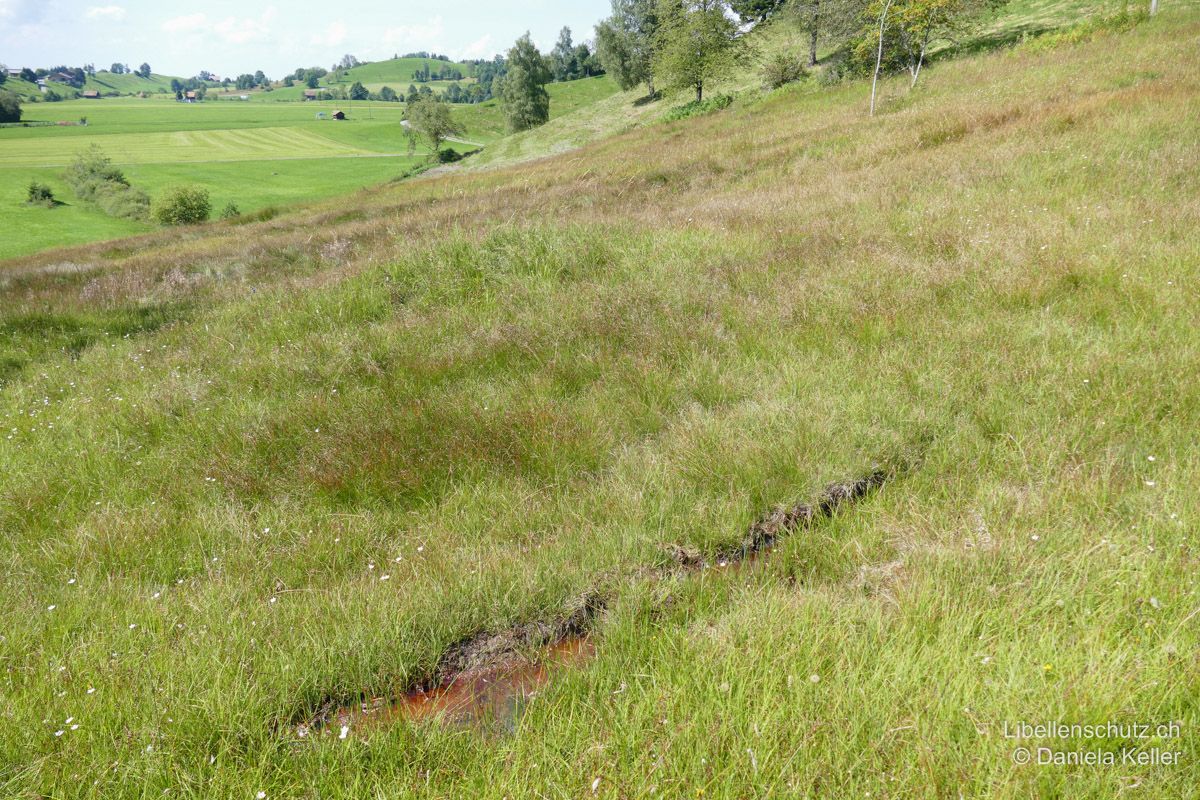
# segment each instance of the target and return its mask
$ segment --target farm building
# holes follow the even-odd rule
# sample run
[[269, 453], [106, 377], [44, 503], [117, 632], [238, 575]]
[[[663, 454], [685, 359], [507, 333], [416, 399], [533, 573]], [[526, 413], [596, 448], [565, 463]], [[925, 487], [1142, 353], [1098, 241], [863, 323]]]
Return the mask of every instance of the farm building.
[[331, 115], [334, 120], [345, 120], [346, 116], [344, 112], [340, 110], [334, 110]]
[[315, 101], [318, 96], [318, 91], [310, 89], [305, 91], [304, 92], [304, 101]]
[[84, 99], [97, 99], [97, 100], [101, 98], [100, 92], [95, 90], [88, 90], [81, 93], [83, 94], [80, 96]]
[[189, 103], [193, 103], [198, 102], [199, 99], [196, 91], [187, 91], [184, 96], [185, 101]]
[[7, 73], [8, 77], [13, 78], [20, 78], [23, 70], [20, 68], [11, 68], [7, 68]]

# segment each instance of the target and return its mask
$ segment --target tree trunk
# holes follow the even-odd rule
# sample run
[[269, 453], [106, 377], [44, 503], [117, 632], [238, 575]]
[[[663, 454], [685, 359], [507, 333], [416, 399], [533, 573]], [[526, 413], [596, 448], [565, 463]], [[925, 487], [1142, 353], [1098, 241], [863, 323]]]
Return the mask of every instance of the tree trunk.
[[703, 83], [699, 82], [696, 86], [696, 102], [700, 104], [703, 100]]
[[912, 76], [912, 83], [910, 88], [915, 87], [918, 80], [921, 69], [922, 69], [924, 57], [926, 53], [929, 40], [929, 33], [927, 32], [925, 37], [922, 42], [916, 66]]
[[887, 0], [882, 10], [880, 18], [879, 39], [877, 57], [877, 61], [873, 76], [870, 107], [870, 116], [874, 116], [875, 111], [878, 79], [881, 70], [884, 41], [884, 34], [887, 15], [893, 0]]
[[817, 52], [819, 33], [819, 0], [814, 0], [813, 5], [813, 15], [811, 20], [810, 35], [810, 54], [809, 67], [817, 66], [818, 61], [817, 56]]
[[1158, 0], [1151, 0], [1149, 14], [1152, 16], [1157, 13], [1158, 7]]

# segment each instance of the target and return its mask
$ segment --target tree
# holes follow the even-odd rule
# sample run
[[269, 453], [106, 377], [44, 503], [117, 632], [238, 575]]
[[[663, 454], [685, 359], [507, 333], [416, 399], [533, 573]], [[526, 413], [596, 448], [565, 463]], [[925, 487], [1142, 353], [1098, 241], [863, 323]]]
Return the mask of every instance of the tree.
[[918, 81], [931, 44], [960, 36], [977, 25], [986, 14], [1002, 6], [1007, 0], [875, 0], [867, 9], [867, 18], [879, 21], [870, 23], [870, 28], [862, 33], [854, 47], [854, 55], [861, 63], [872, 57], [875, 63], [872, 94], [873, 101], [879, 74], [890, 68], [902, 68], [909, 72], [911, 89]]
[[857, 32], [857, 28], [867, 11], [867, 0], [793, 0], [786, 6], [785, 11], [801, 30], [805, 31], [809, 37], [808, 66], [816, 66], [818, 62], [818, 47], [823, 40], [827, 44], [842, 43], [850, 39]]
[[705, 85], [728, 74], [735, 67], [743, 53], [743, 46], [736, 23], [726, 15], [727, 6], [724, 0], [662, 0], [659, 10], [660, 20], [657, 51], [653, 63], [653, 72], [663, 78], [670, 89], [695, 89], [696, 102], [702, 102]]
[[552, 75], [546, 60], [536, 48], [528, 32], [509, 50], [507, 57], [508, 71], [500, 83], [499, 96], [510, 128], [513, 132], [526, 130], [542, 125], [549, 120], [549, 96], [543, 85], [551, 81]]
[[170, 82], [170, 89], [178, 95], [181, 93], [184, 88], [184, 84], [180, 80], [176, 78], [172, 78]]
[[351, 87], [349, 91], [349, 97], [353, 100], [368, 100], [370, 93], [361, 82], [356, 81]]
[[560, 82], [574, 79], [579, 76], [579, 67], [570, 27], [564, 27], [554, 48], [551, 55], [554, 80]]
[[36, 73], [28, 67], [22, 69], [20, 77], [23, 81], [36, 84], [38, 78]]
[[113, 74], [117, 75], [121, 75], [125, 73], [125, 68], [123, 64], [119, 63], [113, 63], [110, 67], [109, 71]]
[[8, 78], [7, 68], [2, 64], [0, 64], [0, 86], [3, 86], [6, 82]]
[[435, 157], [439, 151], [442, 143], [450, 137], [463, 135], [464, 131], [460, 124], [453, 119], [449, 106], [431, 97], [425, 97], [417, 100], [409, 105], [406, 111], [406, 133], [409, 137], [410, 151], [415, 149], [417, 140], [421, 139], [428, 143]]
[[0, 90], [0, 122], [19, 122], [21, 119], [22, 111], [18, 96], [10, 91], [4, 90]]
[[305, 79], [305, 84], [308, 89], [317, 89], [319, 85], [319, 77], [313, 73], [309, 73]]
[[263, 87], [270, 83], [269, 79], [267, 78], [262, 70], [257, 70], [253, 77], [255, 86]]
[[380, 99], [385, 102], [396, 102], [399, 98], [396, 92], [390, 87], [385, 85], [381, 89], [379, 95]]
[[142, 78], [147, 79], [151, 77], [152, 73], [150, 65], [147, 63], [141, 63], [138, 73]]
[[596, 43], [597, 55], [604, 68], [616, 81], [623, 90], [629, 90], [644, 82], [651, 96], [655, 95], [653, 60], [656, 47], [659, 22], [657, 0], [612, 0], [612, 15], [596, 26]]

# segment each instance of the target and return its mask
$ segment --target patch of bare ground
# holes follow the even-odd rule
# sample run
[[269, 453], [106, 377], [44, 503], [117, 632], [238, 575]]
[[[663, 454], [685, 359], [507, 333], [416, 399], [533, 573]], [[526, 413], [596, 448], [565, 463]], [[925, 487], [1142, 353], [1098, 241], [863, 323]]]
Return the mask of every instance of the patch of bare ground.
[[[593, 590], [575, 599], [555, 618], [527, 622], [499, 631], [480, 631], [446, 648], [429, 678], [414, 684], [396, 697], [370, 696], [351, 703], [332, 698], [322, 704], [316, 713], [291, 726], [300, 739], [315, 735], [346, 737], [401, 721], [439, 720], [453, 724], [492, 725], [512, 729], [524, 704], [551, 681], [554, 669], [581, 664], [594, 655], [593, 628], [608, 602], [601, 590]], [[830, 517], [881, 487], [893, 473], [879, 467], [858, 479], [829, 485], [814, 502], [773, 509], [753, 524], [741, 542], [718, 551], [712, 560], [721, 566], [745, 565], [770, 552], [784, 537]], [[666, 572], [681, 568], [689, 572], [707, 568], [711, 563], [698, 553], [675, 545], [671, 549], [674, 562]], [[894, 576], [891, 564], [877, 574], [864, 570], [859, 577], [864, 589], [883, 586]], [[649, 574], [662, 575], [662, 569]]]

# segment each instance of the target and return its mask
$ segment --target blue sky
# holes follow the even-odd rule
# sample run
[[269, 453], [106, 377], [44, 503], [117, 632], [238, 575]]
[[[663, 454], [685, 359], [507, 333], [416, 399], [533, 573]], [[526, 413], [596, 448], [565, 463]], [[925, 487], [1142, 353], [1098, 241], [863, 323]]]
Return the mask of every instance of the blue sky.
[[186, 5], [158, 0], [0, 0], [0, 62], [11, 67], [94, 64], [101, 70], [118, 61], [136, 67], [146, 61], [158, 73], [191, 76], [204, 69], [223, 76], [261, 69], [275, 79], [301, 66], [329, 66], [347, 52], [363, 60], [378, 60], [411, 51], [430, 50], [458, 58], [485, 58], [507, 49], [527, 29], [541, 48], [549, 51], [564, 24], [572, 28], [576, 42], [591, 39], [593, 26], [611, 10], [609, 0], [452, 0], [440, 11], [436, 2], [366, 2], [362, 0], [296, 0], [253, 3], [211, 0]]

